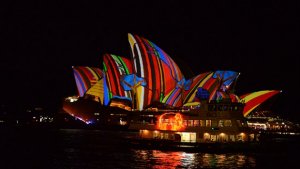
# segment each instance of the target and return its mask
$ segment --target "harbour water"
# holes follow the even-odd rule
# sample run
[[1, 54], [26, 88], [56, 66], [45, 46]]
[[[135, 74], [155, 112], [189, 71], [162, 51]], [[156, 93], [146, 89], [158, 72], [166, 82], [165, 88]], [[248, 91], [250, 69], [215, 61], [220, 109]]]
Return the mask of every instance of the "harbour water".
[[0, 130], [1, 137], [0, 138], [0, 156], [0, 169], [20, 168], [56, 169], [87, 169], [110, 168], [298, 168], [299, 156], [297, 155], [300, 147], [298, 142], [291, 142], [287, 148], [279, 151], [263, 152], [233, 152], [227, 153], [213, 152], [197, 152], [167, 151], [151, 149], [141, 149], [129, 147], [123, 144], [120, 136], [124, 133], [117, 131], [86, 130], [82, 129], [23, 129], [10, 128]]

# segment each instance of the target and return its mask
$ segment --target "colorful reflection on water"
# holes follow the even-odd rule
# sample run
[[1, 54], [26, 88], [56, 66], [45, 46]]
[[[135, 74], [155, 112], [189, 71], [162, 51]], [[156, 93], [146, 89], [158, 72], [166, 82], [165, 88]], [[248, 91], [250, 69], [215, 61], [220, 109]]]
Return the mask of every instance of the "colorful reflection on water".
[[220, 154], [198, 153], [176, 152], [171, 152], [165, 151], [167, 152], [156, 150], [133, 150], [134, 154], [135, 153], [137, 168], [143, 164], [145, 168], [146, 167], [159, 169], [172, 168], [254, 168], [256, 165], [256, 159], [248, 155], [236, 154]]

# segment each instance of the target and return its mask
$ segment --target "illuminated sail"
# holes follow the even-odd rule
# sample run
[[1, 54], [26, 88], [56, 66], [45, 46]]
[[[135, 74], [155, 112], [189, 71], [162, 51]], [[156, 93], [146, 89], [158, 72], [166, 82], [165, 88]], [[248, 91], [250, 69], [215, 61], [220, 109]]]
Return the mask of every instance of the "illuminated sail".
[[[96, 96], [100, 97], [101, 96], [100, 93], [103, 93], [103, 89], [100, 87], [98, 86], [101, 86], [101, 82], [100, 82], [103, 77], [103, 72], [98, 68], [89, 67], [79, 66], [74, 66], [73, 69], [73, 71], [77, 87], [78, 92], [80, 97], [82, 97], [87, 93]], [[96, 87], [91, 90], [90, 89], [90, 88], [95, 85], [98, 87]]]
[[131, 92], [129, 91], [124, 90], [121, 84], [121, 77], [132, 73], [132, 69], [131, 62], [129, 59], [122, 57], [110, 54], [105, 54], [103, 57], [103, 69], [105, 74], [104, 91], [104, 99], [105, 105], [108, 105], [111, 99], [115, 98], [120, 99], [124, 99], [131, 100], [132, 96], [131, 97]]
[[179, 87], [176, 88], [175, 88], [167, 95], [166, 95], [162, 101], [162, 103], [164, 103], [171, 106], [175, 107], [179, 107], [182, 106], [183, 101], [181, 100], [183, 100], [182, 95], [182, 91], [183, 89]]
[[103, 91], [104, 85], [103, 87], [104, 78], [103, 78], [100, 80], [89, 89], [86, 92], [86, 94], [93, 95], [91, 96], [96, 96], [95, 99], [95, 101], [101, 102], [102, 106], [103, 105], [104, 93], [104, 89]]
[[232, 83], [238, 78], [239, 74], [238, 72], [232, 71], [226, 71], [228, 70], [224, 71], [223, 70], [221, 71], [219, 70], [214, 73], [213, 78], [219, 79], [220, 83], [219, 90], [224, 92], [229, 89]]
[[[213, 72], [209, 72], [203, 73], [191, 79], [192, 83], [189, 90], [185, 91], [184, 94], [184, 105], [188, 105], [188, 103], [198, 102], [202, 99], [210, 101], [215, 100], [230, 99], [236, 102], [237, 98], [232, 94], [228, 91], [233, 82], [237, 79], [239, 73], [232, 71], [217, 71]], [[204, 96], [203, 93], [207, 97], [202, 97]]]
[[161, 49], [153, 43], [146, 39], [136, 36], [137, 35], [128, 34], [129, 41], [132, 53], [133, 62], [134, 68], [134, 72], [136, 76], [145, 80], [146, 86], [137, 86], [137, 93], [135, 93], [138, 101], [138, 105], [136, 105], [137, 109], [141, 110], [148, 106], [152, 103], [156, 101], [162, 102], [163, 98], [167, 95], [177, 86], [179, 82], [183, 80], [184, 78], [179, 68], [173, 60]]
[[163, 98], [162, 103], [164, 103], [171, 106], [176, 107], [181, 107], [183, 105], [184, 95], [184, 91], [189, 90], [190, 86], [191, 86], [191, 82], [190, 80], [186, 81], [184, 80], [186, 79], [182, 79], [181, 81], [177, 83], [176, 87], [167, 95]]
[[196, 96], [197, 93], [199, 89], [204, 90], [205, 90], [209, 93], [209, 97], [207, 98], [210, 102], [215, 95], [218, 89], [219, 85], [220, 84], [218, 79], [212, 77], [214, 73], [212, 72], [207, 72], [199, 75], [192, 79], [193, 82], [191, 86], [189, 91], [186, 91], [184, 95], [185, 95], [184, 104], [192, 102], [199, 100]]
[[244, 111], [243, 110], [243, 115], [245, 116], [250, 115], [248, 114], [262, 103], [273, 96], [281, 92], [277, 90], [263, 90], [265, 91], [261, 91], [250, 93], [243, 95], [240, 97], [241, 99], [245, 104]]
[[[202, 89], [204, 84], [212, 77], [213, 73], [211, 72], [208, 72], [200, 74], [195, 77], [191, 79], [191, 84], [189, 90], [184, 91], [184, 101], [183, 103], [185, 104], [197, 101], [200, 101], [196, 99], [196, 95], [198, 90], [198, 88], [200, 88]], [[206, 87], [205, 90], [207, 89]]]
[[209, 101], [213, 100], [217, 100], [230, 99], [235, 101], [235, 97], [234, 99], [232, 94], [232, 97], [230, 91], [229, 93], [229, 88], [230, 90], [232, 83], [236, 81], [239, 75], [239, 73], [234, 71], [228, 71], [218, 70], [220, 71], [216, 71], [212, 77], [211, 81], [216, 81], [218, 85], [214, 87], [211, 93], [210, 94]]

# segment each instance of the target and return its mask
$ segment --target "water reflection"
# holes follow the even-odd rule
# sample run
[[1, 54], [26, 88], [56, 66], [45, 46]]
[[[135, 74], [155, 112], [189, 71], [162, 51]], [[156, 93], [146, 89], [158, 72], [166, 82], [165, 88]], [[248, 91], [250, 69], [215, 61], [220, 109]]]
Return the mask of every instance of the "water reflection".
[[30, 130], [12, 131], [0, 131], [1, 136], [0, 153], [0, 160], [1, 168], [27, 168], [60, 169], [82, 169], [123, 168], [127, 169], [132, 168], [158, 168], [191, 168], [263, 168], [298, 168], [299, 156], [293, 155], [298, 153], [299, 147], [299, 142], [290, 143], [280, 150], [287, 149], [284, 151], [258, 152], [218, 153], [199, 152], [197, 153], [174, 151], [143, 150], [124, 145], [119, 136], [122, 133], [90, 130], [63, 130], [48, 132], [42, 130], [34, 131]]
[[198, 160], [201, 160], [198, 162], [196, 162], [200, 165], [204, 167], [215, 168], [215, 167], [220, 168], [218, 167], [235, 168], [243, 168], [248, 167], [246, 168], [251, 168], [255, 167], [256, 163], [254, 158], [249, 155], [248, 156], [240, 154], [209, 154], [205, 153], [205, 154], [198, 153], [197, 156]]
[[256, 164], [255, 158], [248, 155], [236, 154], [220, 154], [198, 153], [174, 152], [163, 151], [155, 150], [132, 150], [135, 154], [136, 162], [140, 165], [135, 166], [138, 168], [142, 166], [150, 168], [149, 167], [158, 169], [167, 168], [255, 168]]
[[165, 152], [157, 150], [134, 150], [136, 158], [137, 161], [144, 162], [147, 166], [144, 167], [158, 168], [156, 169], [169, 168], [173, 168], [185, 166], [189, 166], [193, 160], [194, 156], [194, 154], [190, 154], [182, 152]]

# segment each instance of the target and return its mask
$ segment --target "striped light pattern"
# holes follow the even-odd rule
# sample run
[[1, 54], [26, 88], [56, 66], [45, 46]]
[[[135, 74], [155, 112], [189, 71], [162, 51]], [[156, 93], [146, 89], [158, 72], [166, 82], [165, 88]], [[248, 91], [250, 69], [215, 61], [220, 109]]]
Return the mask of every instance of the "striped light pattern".
[[163, 98], [162, 103], [164, 103], [171, 106], [175, 107], [179, 107], [182, 106], [183, 101], [182, 101], [183, 99], [182, 94], [183, 88], [181, 87], [177, 87], [175, 88], [168, 94]]
[[281, 92], [277, 90], [264, 90], [262, 91], [261, 91], [250, 93], [240, 96], [241, 100], [245, 103], [245, 105], [244, 109], [243, 114], [245, 117], [249, 115], [251, 112], [252, 111], [262, 103], [273, 96]]
[[[99, 82], [103, 77], [103, 72], [98, 68], [91, 67], [77, 66], [73, 66], [73, 71], [77, 87], [78, 92], [80, 97], [83, 97], [88, 90], [93, 86]], [[90, 92], [90, 94], [94, 93], [95, 92]], [[100, 87], [99, 90], [101, 90]]]
[[137, 77], [144, 79], [147, 85], [145, 86], [137, 86], [136, 93], [135, 92], [138, 101], [136, 107], [139, 111], [143, 109], [150, 105], [154, 102], [162, 102], [165, 96], [175, 89], [179, 82], [184, 79], [183, 75], [180, 70], [176, 63], [172, 60], [168, 54], [167, 54], [155, 44], [148, 40], [138, 36], [130, 34], [128, 34], [128, 37], [131, 49], [132, 59], [134, 67], [134, 72]]
[[236, 80], [239, 74], [239, 73], [232, 71], [223, 71], [217, 70], [219, 71], [212, 72], [208, 72], [200, 74], [189, 80], [193, 82], [192, 83], [189, 90], [184, 91], [184, 99], [183, 103], [184, 105], [188, 105], [188, 103], [199, 102], [200, 102], [200, 97], [196, 95], [199, 90], [203, 91], [207, 91], [209, 93], [208, 100], [208, 101], [215, 100], [230, 99], [234, 102], [238, 102], [238, 97], [235, 97], [235, 95], [228, 92], [229, 89], [231, 84]]
[[114, 98], [131, 100], [132, 96], [131, 97], [131, 92], [129, 91], [124, 90], [121, 84], [121, 77], [124, 76], [128, 75], [132, 73], [132, 69], [131, 62], [129, 59], [122, 57], [110, 54], [105, 54], [103, 57], [103, 70], [105, 75], [104, 90], [104, 104], [107, 105], [109, 104], [110, 100]]
[[73, 68], [74, 74], [79, 95], [81, 97], [87, 94], [99, 97], [103, 105], [109, 105], [112, 99], [125, 99], [131, 101], [134, 109], [142, 110], [158, 102], [175, 107], [180, 107], [184, 105], [200, 105], [201, 100], [204, 99], [209, 101], [214, 100], [231, 99], [232, 102], [240, 102], [241, 98], [246, 104], [244, 111], [244, 116], [246, 116], [259, 105], [266, 100], [279, 92], [274, 90], [261, 91], [252, 93], [239, 97], [230, 91], [231, 85], [235, 83], [240, 73], [234, 71], [220, 70], [213, 72], [208, 72], [200, 74], [188, 80], [185, 79], [181, 71], [175, 62], [171, 58], [171, 57], [156, 45], [150, 41], [136, 35], [128, 34], [128, 38], [131, 50], [131, 59], [126, 58], [106, 53], [103, 57], [103, 71], [98, 68], [78, 66]]
[[[199, 88], [203, 87], [209, 79], [211, 79], [213, 72], [207, 72], [198, 75], [191, 79], [192, 82], [189, 88], [189, 90], [184, 91], [184, 104], [190, 103], [195, 101], [199, 101], [196, 98], [196, 94]], [[206, 90], [208, 89], [210, 85], [206, 85], [205, 91]]]

